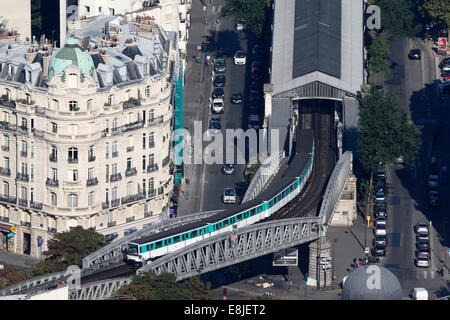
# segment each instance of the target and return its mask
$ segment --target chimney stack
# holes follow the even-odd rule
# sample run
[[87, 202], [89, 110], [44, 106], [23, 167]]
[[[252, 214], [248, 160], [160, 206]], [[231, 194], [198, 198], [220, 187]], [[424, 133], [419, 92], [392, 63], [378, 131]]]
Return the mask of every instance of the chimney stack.
[[9, 45], [7, 51], [7, 55], [10, 56], [11, 56], [14, 50], [13, 50], [11, 45]]
[[109, 60], [109, 56], [107, 52], [104, 50], [100, 50], [99, 52], [102, 58], [105, 63], [106, 64], [107, 64]]
[[48, 75], [49, 67], [51, 56], [49, 52], [48, 51], [44, 53], [43, 60], [43, 75], [44, 79], [48, 79]]
[[32, 48], [28, 48], [26, 55], [26, 59], [28, 62], [32, 62], [34, 59], [36, 55], [36, 51]]

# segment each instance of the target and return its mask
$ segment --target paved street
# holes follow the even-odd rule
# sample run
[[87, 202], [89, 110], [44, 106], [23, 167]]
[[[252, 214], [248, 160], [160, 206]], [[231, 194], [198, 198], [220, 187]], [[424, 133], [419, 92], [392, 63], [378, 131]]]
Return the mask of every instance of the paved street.
[[[213, 88], [211, 79], [213, 66], [206, 66], [205, 61], [206, 54], [212, 57], [221, 57], [225, 59], [227, 68], [225, 75], [226, 81], [224, 88], [224, 112], [221, 116], [222, 133], [227, 128], [246, 128], [246, 119], [244, 112], [243, 104], [234, 105], [230, 103], [231, 94], [237, 91], [244, 93], [246, 82], [246, 70], [249, 66], [234, 66], [233, 61], [233, 56], [236, 50], [241, 49], [247, 52], [247, 38], [248, 34], [242, 31], [236, 31], [231, 18], [222, 19], [218, 25], [215, 20], [224, 2], [216, 0], [207, 5], [207, 10], [203, 12], [201, 3], [197, 1], [192, 3], [190, 36], [188, 47], [188, 63], [185, 75], [184, 100], [184, 112], [183, 125], [193, 135], [194, 121], [202, 121], [203, 133], [208, 127], [211, 116], [208, 106]], [[191, 213], [226, 208], [233, 205], [222, 203], [221, 196], [225, 187], [237, 187], [238, 196], [243, 197], [243, 193], [239, 187], [242, 180], [244, 165], [238, 165], [234, 174], [227, 176], [221, 172], [222, 165], [218, 164], [207, 165], [201, 164], [186, 164], [184, 180], [182, 182], [182, 193], [179, 200], [178, 217]], [[206, 42], [207, 52], [200, 52], [196, 47]], [[195, 62], [195, 56], [201, 56], [202, 60], [201, 65]], [[204, 17], [208, 17], [208, 25], [204, 24]], [[211, 142], [205, 142], [205, 146]], [[190, 151], [185, 149], [185, 153]]]
[[[414, 123], [422, 126], [422, 137], [423, 143], [416, 162], [416, 168], [412, 169], [398, 165], [387, 170], [388, 192], [388, 243], [387, 254], [382, 264], [396, 274], [402, 284], [404, 292], [408, 293], [415, 287], [421, 286], [429, 289], [435, 294], [439, 295], [448, 294], [450, 290], [448, 283], [437, 274], [445, 255], [440, 239], [449, 239], [450, 234], [448, 228], [445, 231], [443, 221], [450, 201], [444, 195], [440, 210], [431, 210], [428, 205], [427, 194], [427, 180], [429, 163], [432, 155], [438, 157], [438, 165], [448, 165], [450, 158], [448, 154], [448, 149], [443, 138], [448, 130], [449, 117], [448, 100], [444, 103], [438, 102], [437, 87], [439, 57], [435, 55], [431, 49], [431, 43], [426, 44], [421, 39], [398, 39], [391, 42], [391, 61], [394, 67], [391, 73], [385, 77], [384, 85], [386, 91], [394, 94], [401, 104], [402, 108]], [[431, 241], [432, 255], [430, 268], [426, 269], [415, 267], [414, 260], [416, 252], [414, 226], [419, 221], [431, 222]], [[408, 60], [407, 55], [411, 48], [418, 48], [422, 50], [422, 60]], [[437, 140], [433, 144], [433, 137], [440, 122], [443, 130]], [[445, 189], [441, 189], [441, 195], [445, 194], [443, 190], [448, 190], [448, 182], [442, 180]]]

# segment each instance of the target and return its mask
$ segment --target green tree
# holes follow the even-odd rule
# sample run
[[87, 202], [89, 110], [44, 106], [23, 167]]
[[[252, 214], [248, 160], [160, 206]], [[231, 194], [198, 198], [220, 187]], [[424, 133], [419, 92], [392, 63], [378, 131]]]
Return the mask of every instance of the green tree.
[[210, 284], [205, 284], [196, 277], [190, 279], [182, 283], [177, 282], [175, 274], [169, 273], [164, 273], [157, 275], [153, 272], [148, 272], [134, 277], [130, 284], [118, 290], [111, 299], [153, 300], [210, 300], [216, 298], [215, 294], [210, 290]]
[[82, 259], [92, 253], [105, 246], [107, 242], [104, 236], [96, 232], [93, 228], [85, 229], [80, 226], [70, 228], [68, 232], [57, 233], [54, 238], [48, 241], [48, 250], [43, 253], [46, 258], [34, 266], [31, 271], [33, 276], [66, 270], [68, 266], [75, 265], [82, 266]]
[[199, 277], [192, 277], [185, 282], [183, 283], [184, 289], [187, 294], [188, 295], [190, 300], [213, 300], [217, 299], [217, 295], [213, 292], [211, 290], [211, 284], [202, 282]]
[[233, 18], [235, 23], [240, 23], [245, 25], [253, 32], [259, 37], [260, 36], [266, 21], [267, 14], [266, 9], [270, 4], [270, 0], [226, 0], [226, 2], [222, 9], [222, 15], [225, 16], [231, 15]]
[[29, 278], [26, 272], [21, 271], [17, 271], [17, 268], [13, 265], [6, 265], [3, 270], [0, 270], [0, 289], [2, 289], [27, 280]]
[[381, 8], [381, 19], [382, 27], [388, 31], [393, 37], [415, 37], [422, 30], [422, 26], [416, 23], [416, 19], [415, 12], [417, 9], [413, 0], [377, 0], [373, 2]]
[[372, 44], [369, 46], [368, 51], [369, 58], [368, 63], [368, 67], [369, 71], [375, 73], [383, 71], [388, 72], [391, 65], [388, 57], [390, 52], [388, 45], [388, 41], [386, 37], [382, 35], [377, 35], [373, 40]]
[[450, 26], [450, 2], [447, 0], [420, 0], [419, 10], [423, 17], [430, 19], [430, 26], [432, 27], [437, 26], [447, 28]]

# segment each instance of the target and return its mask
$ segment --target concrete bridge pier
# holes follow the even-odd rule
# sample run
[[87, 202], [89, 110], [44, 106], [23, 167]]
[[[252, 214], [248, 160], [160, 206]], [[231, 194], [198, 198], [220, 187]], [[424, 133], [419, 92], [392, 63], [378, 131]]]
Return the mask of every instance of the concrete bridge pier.
[[309, 248], [309, 268], [307, 282], [306, 284], [309, 286], [314, 286], [318, 288], [321, 288], [329, 286], [332, 284], [332, 278], [333, 274], [331, 248], [331, 242], [326, 240], [325, 238], [321, 238], [317, 240], [310, 243]]

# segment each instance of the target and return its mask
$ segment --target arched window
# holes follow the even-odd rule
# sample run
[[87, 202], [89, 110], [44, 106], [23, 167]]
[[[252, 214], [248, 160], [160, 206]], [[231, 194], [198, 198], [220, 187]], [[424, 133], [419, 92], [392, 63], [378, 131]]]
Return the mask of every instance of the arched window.
[[71, 163], [77, 163], [78, 161], [78, 152], [77, 148], [71, 147], [68, 151], [68, 162]]
[[78, 79], [76, 74], [69, 74], [68, 79], [68, 88], [77, 88]]
[[78, 104], [78, 102], [76, 101], [69, 101], [69, 111], [79, 111]]
[[69, 194], [68, 199], [68, 207], [73, 208], [79, 207], [78, 206], [78, 195], [76, 194]]

